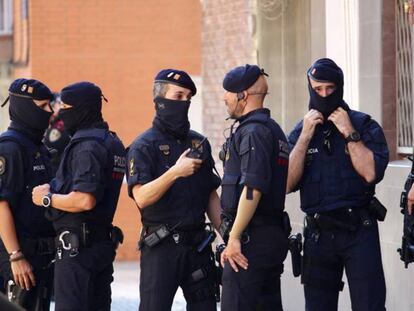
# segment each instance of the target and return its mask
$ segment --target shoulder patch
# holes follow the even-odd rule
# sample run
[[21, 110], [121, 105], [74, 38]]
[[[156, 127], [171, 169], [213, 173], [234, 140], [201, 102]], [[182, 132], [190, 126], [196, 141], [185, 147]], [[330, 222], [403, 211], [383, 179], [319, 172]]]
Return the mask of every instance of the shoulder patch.
[[6, 169], [6, 159], [2, 156], [0, 156], [0, 175], [3, 175], [5, 173]]
[[201, 153], [203, 153], [203, 146], [199, 144], [202, 142], [198, 139], [193, 139], [192, 141], [191, 139], [192, 148], [197, 149], [199, 149], [197, 150]]
[[170, 153], [170, 146], [168, 145], [159, 145], [159, 150], [166, 156], [168, 156]]
[[129, 164], [129, 176], [131, 176], [131, 177], [135, 175], [134, 160], [134, 158], [131, 158]]

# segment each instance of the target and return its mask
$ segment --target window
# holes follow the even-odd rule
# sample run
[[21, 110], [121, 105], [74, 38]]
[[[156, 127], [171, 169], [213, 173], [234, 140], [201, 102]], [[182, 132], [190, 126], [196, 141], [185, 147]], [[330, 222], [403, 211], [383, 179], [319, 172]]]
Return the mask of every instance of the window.
[[12, 32], [12, 0], [0, 0], [0, 35], [10, 35]]
[[413, 99], [413, 49], [412, 45], [413, 37], [412, 27], [407, 4], [409, 3], [405, 0], [398, 0], [397, 3], [396, 27], [397, 43], [397, 109], [398, 153], [402, 153], [404, 154], [412, 152], [413, 140], [412, 128], [413, 118], [413, 111], [412, 107]]

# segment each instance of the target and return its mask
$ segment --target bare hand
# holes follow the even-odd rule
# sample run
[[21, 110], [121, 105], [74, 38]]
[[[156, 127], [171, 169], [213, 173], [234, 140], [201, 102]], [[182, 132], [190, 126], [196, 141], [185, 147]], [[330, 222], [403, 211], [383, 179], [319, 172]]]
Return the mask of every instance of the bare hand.
[[408, 194], [408, 199], [407, 203], [408, 213], [410, 215], [412, 214], [412, 210], [414, 203], [414, 184], [413, 184]]
[[307, 140], [311, 140], [314, 134], [315, 130], [317, 124], [323, 124], [324, 119], [322, 114], [318, 111], [314, 109], [311, 109], [304, 117], [303, 122], [303, 126], [302, 130], [301, 135], [304, 135]]
[[32, 195], [32, 200], [35, 205], [42, 206], [42, 198], [50, 192], [50, 185], [48, 184], [44, 184], [33, 188]]
[[240, 239], [230, 238], [229, 239], [227, 246], [223, 252], [222, 251], [221, 260], [221, 265], [224, 267], [225, 262], [228, 261], [235, 272], [239, 272], [238, 267], [239, 266], [244, 269], [247, 270], [248, 266], [248, 261], [246, 257], [241, 253], [241, 244]]
[[17, 261], [11, 262], [11, 267], [14, 279], [16, 284], [20, 287], [29, 291], [32, 286], [36, 286], [35, 277], [32, 270], [32, 267], [26, 259], [22, 259]]
[[191, 151], [188, 148], [179, 158], [176, 163], [173, 167], [178, 177], [186, 177], [194, 174], [200, 167], [202, 163], [202, 160], [198, 159], [187, 158], [187, 154]]
[[342, 107], [338, 107], [328, 118], [329, 121], [332, 121], [339, 131], [345, 138], [349, 136], [351, 133], [355, 132], [355, 130], [351, 122], [347, 111], [345, 111]]

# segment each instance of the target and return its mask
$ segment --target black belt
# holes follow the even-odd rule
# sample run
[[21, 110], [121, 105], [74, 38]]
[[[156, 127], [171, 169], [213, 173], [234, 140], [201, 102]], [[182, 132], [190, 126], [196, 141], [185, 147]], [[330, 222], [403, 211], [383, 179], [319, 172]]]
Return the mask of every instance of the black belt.
[[19, 243], [21, 247], [24, 254], [27, 255], [44, 255], [53, 254], [55, 251], [55, 244], [54, 237], [36, 238], [32, 238], [22, 237], [20, 238], [19, 239]]
[[[178, 228], [173, 230], [171, 236], [166, 239], [172, 241], [178, 244], [183, 244], [191, 246], [195, 245], [199, 243], [204, 239], [206, 235], [205, 224], [201, 226], [193, 227], [188, 227]], [[144, 226], [143, 235], [150, 234], [156, 231], [160, 227], [158, 226]]]
[[326, 212], [311, 214], [305, 216], [306, 226], [310, 228], [325, 230], [340, 229], [351, 231], [355, 231], [360, 224], [367, 225], [371, 225], [374, 219], [366, 207], [348, 207]]

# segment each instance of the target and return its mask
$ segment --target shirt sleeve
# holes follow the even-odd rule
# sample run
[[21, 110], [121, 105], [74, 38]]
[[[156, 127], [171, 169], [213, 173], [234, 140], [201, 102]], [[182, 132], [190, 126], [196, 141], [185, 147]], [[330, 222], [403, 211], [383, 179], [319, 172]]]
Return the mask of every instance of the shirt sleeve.
[[380, 182], [383, 179], [385, 171], [389, 161], [389, 152], [385, 136], [381, 127], [376, 121], [370, 119], [364, 124], [361, 136], [362, 140], [368, 149], [369, 148], [373, 153], [375, 165], [375, 179], [373, 183], [376, 184]]
[[240, 184], [257, 190], [263, 193], [269, 193], [271, 186], [271, 174], [272, 170], [271, 161], [277, 159], [270, 159], [273, 154], [272, 135], [268, 129], [261, 126], [242, 134], [238, 151], [241, 158], [241, 177]]
[[142, 143], [131, 146], [128, 152], [127, 157], [128, 172], [127, 173], [128, 191], [129, 197], [133, 198], [132, 190], [135, 185], [139, 184], [143, 185], [155, 179], [153, 159], [150, 152], [149, 146], [146, 144], [140, 144]]
[[25, 168], [24, 170], [25, 159], [17, 143], [13, 142], [5, 142], [0, 145], [0, 200], [6, 200], [10, 205], [12, 201], [17, 199], [20, 194], [25, 190]]
[[75, 146], [73, 152], [74, 156], [71, 162], [71, 166], [73, 181], [73, 185], [72, 190], [82, 192], [89, 193], [93, 195], [97, 201], [101, 200], [103, 196], [105, 187], [105, 166], [107, 163], [107, 149], [97, 142], [86, 141], [88, 142], [82, 142], [77, 146]]
[[302, 121], [300, 121], [291, 132], [288, 137], [288, 142], [290, 151], [292, 151], [297, 142], [302, 130]]

